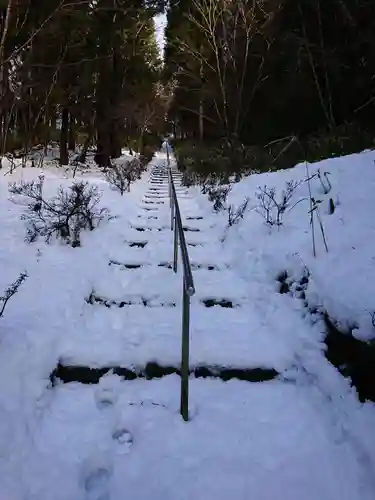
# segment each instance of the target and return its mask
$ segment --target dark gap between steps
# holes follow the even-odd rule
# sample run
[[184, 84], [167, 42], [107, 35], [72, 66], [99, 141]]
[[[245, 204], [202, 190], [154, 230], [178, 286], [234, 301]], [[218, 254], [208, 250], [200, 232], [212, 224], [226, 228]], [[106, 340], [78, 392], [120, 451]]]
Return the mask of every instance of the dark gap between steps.
[[233, 301], [226, 299], [205, 299], [200, 301], [208, 308], [216, 306], [219, 306], [225, 308], [235, 308], [240, 306], [238, 304], [234, 304]]
[[112, 260], [109, 262], [109, 266], [114, 265], [128, 269], [137, 269], [142, 267], [146, 265], [147, 264], [127, 264]]
[[161, 302], [157, 304], [152, 304], [153, 300], [148, 299], [141, 297], [137, 300], [128, 300], [120, 302], [103, 298], [92, 293], [91, 293], [88, 299], [85, 299], [87, 303], [92, 305], [97, 304], [103, 305], [108, 308], [115, 307], [122, 308], [126, 306], [131, 306], [135, 305], [138, 306], [142, 305], [145, 307], [169, 307], [173, 308], [176, 307], [176, 303], [172, 302]]
[[[218, 271], [220, 270], [218, 266], [210, 265], [204, 265], [195, 263], [191, 263], [191, 269], [194, 270], [198, 270], [202, 269], [212, 271]], [[167, 262], [163, 262], [158, 264], [158, 267], [164, 267], [170, 269], [172, 269], [172, 263]]]
[[200, 232], [200, 229], [196, 228], [189, 227], [185, 226], [183, 226], [183, 231], [188, 232]]
[[[159, 218], [156, 216], [147, 216], [146, 219], [149, 220], [156, 220]], [[138, 215], [138, 218], [144, 218], [144, 216], [140, 215]]]
[[131, 247], [145, 248], [144, 247], [149, 243], [146, 241], [142, 241], [144, 242], [130, 242], [127, 244]]
[[192, 262], [191, 267], [194, 271], [195, 270], [203, 269], [211, 271], [218, 271], [220, 270], [218, 266], [212, 265], [205, 265], [193, 263]]
[[170, 269], [172, 269], [172, 264], [167, 262], [163, 262], [165, 263], [160, 263], [159, 262], [158, 267], [164, 267]]
[[[107, 366], [99, 368], [92, 368], [87, 366], [77, 365], [65, 365], [60, 361], [49, 377], [53, 388], [60, 383], [69, 383], [73, 382], [85, 384], [98, 384], [101, 378], [110, 371], [126, 380], [131, 381], [137, 379], [148, 379], [146, 380], [158, 379], [173, 374], [181, 375], [180, 369], [174, 366], [164, 366], [154, 362], [149, 362], [143, 367], [128, 368], [117, 366]], [[228, 381], [234, 379], [256, 383], [269, 381], [275, 379], [279, 374], [276, 370], [265, 368], [239, 369], [240, 368], [228, 368], [212, 366], [200, 366], [189, 370], [189, 373], [197, 378], [213, 378]]]
[[153, 228], [145, 227], [147, 228], [142, 227], [138, 227], [132, 226], [132, 228], [139, 232], [152, 231], [158, 231], [158, 232], [162, 231], [162, 228]]
[[145, 231], [162, 231], [162, 229], [158, 227], [144, 227], [132, 226], [133, 229], [142, 233]]
[[196, 216], [198, 217], [189, 216], [191, 217], [186, 217], [186, 220], [203, 220], [203, 217], [201, 216]]
[[203, 247], [204, 245], [200, 243], [197, 243], [187, 242], [187, 245], [191, 247]]

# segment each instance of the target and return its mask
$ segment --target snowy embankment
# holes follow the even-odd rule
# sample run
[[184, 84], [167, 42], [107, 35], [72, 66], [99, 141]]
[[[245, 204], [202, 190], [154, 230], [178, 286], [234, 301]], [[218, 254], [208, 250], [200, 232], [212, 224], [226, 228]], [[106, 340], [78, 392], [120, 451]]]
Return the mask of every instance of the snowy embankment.
[[[204, 499], [305, 500], [368, 500], [375, 495], [374, 403], [359, 403], [355, 390], [324, 357], [325, 326], [319, 313], [324, 311], [363, 340], [374, 335], [370, 314], [375, 310], [375, 224], [372, 211], [375, 182], [374, 153], [365, 153], [310, 166], [310, 176], [319, 168], [330, 173], [331, 192], [324, 194], [319, 179], [311, 179], [312, 197], [320, 200], [319, 209], [328, 247], [326, 252], [316, 220], [316, 258], [312, 254], [308, 183], [299, 184], [279, 228], [265, 224], [257, 196], [258, 186], [275, 187], [278, 198], [287, 180], [302, 181], [307, 177], [304, 165], [282, 172], [250, 176], [232, 187], [227, 201], [237, 207], [249, 196], [249, 204], [243, 220], [228, 229], [226, 212], [215, 214], [206, 197], [195, 188], [186, 189], [176, 181], [197, 292], [191, 306], [191, 368], [202, 366], [243, 369], [272, 368], [281, 374], [273, 381], [258, 383], [192, 378], [191, 385], [191, 420], [186, 425], [179, 416], [179, 378], [175, 374], [156, 380], [124, 380], [108, 373], [97, 385], [84, 385], [78, 382], [51, 385], [49, 377], [59, 363], [72, 366], [137, 368], [154, 361], [161, 366], [179, 366], [181, 321], [181, 271], [175, 276], [169, 268], [173, 252], [167, 187], [164, 173], [165, 157], [159, 153], [143, 176], [123, 197], [108, 186], [99, 173], [76, 173], [76, 179], [98, 186], [102, 193], [101, 206], [106, 206], [114, 217], [102, 223], [95, 231], [82, 233], [81, 247], [73, 248], [56, 241], [25, 243], [25, 223], [19, 219], [25, 208], [9, 200], [8, 182], [36, 178], [41, 170], [17, 168], [11, 177], [0, 170], [0, 291], [27, 269], [28, 278], [8, 305], [0, 322], [0, 500], [121, 499], [127, 496], [138, 499]], [[44, 195], [52, 198], [60, 184], [67, 187], [72, 184], [71, 172], [48, 166], [44, 170]], [[281, 275], [290, 294], [280, 294]], [[329, 198], [333, 198], [334, 214], [329, 214]]]
[[[308, 183], [304, 182], [297, 188], [283, 218], [283, 225], [279, 229], [267, 227], [259, 213], [259, 200], [255, 199], [260, 186], [275, 187], [279, 199], [287, 181], [303, 181], [307, 178], [306, 167], [302, 164], [290, 170], [250, 176], [238, 184], [234, 184], [228, 198], [229, 203], [239, 204], [246, 196], [250, 196], [249, 206], [244, 222], [231, 229], [227, 244], [231, 246], [239, 272], [248, 278], [249, 286], [253, 288], [255, 296], [259, 291], [259, 281], [266, 277], [271, 281], [284, 270], [297, 280], [303, 273], [303, 268], [307, 267], [310, 273], [309, 284], [306, 292], [309, 305], [326, 311], [345, 328], [353, 329], [353, 334], [360, 339], [375, 339], [375, 328], [372, 324], [371, 314], [375, 311], [375, 220], [374, 216], [375, 168], [375, 152], [369, 152], [340, 158], [328, 160], [309, 166], [309, 175], [313, 176], [319, 169], [321, 173], [328, 172], [327, 176], [332, 188], [326, 195], [318, 177], [311, 180], [312, 197], [320, 201], [319, 209], [328, 248], [326, 252], [318, 220], [314, 217], [317, 258], [313, 257]], [[334, 204], [334, 213], [330, 214], [330, 197]], [[325, 187], [330, 187], [323, 176]]]

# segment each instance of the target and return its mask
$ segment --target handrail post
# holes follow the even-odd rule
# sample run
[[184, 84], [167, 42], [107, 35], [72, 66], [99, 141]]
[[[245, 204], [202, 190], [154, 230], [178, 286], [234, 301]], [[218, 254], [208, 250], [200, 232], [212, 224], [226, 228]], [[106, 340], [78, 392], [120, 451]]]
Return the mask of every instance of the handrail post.
[[178, 229], [177, 224], [176, 217], [175, 215], [174, 222], [174, 253], [173, 266], [173, 270], [176, 274], [177, 273], [178, 253]]
[[190, 314], [190, 297], [186, 289], [185, 278], [183, 281], [183, 302], [182, 325], [182, 340], [181, 363], [181, 379], [180, 412], [184, 420], [188, 422], [189, 416], [189, 345]]
[[168, 171], [169, 191], [170, 204], [171, 218], [171, 230], [173, 230], [174, 226], [174, 221], [175, 215], [174, 217], [175, 210], [173, 198], [172, 193], [172, 176], [170, 167], [168, 164]]
[[173, 231], [175, 224], [175, 209], [174, 204], [175, 203], [171, 202], [171, 230]]

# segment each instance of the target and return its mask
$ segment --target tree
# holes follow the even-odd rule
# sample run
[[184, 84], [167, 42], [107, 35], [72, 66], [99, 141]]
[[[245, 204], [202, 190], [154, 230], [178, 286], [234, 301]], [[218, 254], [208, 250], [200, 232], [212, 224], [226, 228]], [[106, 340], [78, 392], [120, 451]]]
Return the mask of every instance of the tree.
[[[51, 0], [47, 3], [34, 0], [9, 0], [0, 4], [0, 104], [1, 108], [0, 139], [1, 152], [17, 147], [22, 147], [25, 153], [35, 144], [42, 142], [46, 145], [55, 129], [56, 122], [60, 124], [60, 163], [65, 164], [68, 160], [68, 148], [74, 149], [78, 133], [85, 135], [83, 159], [88, 146], [97, 137], [97, 160], [100, 165], [109, 165], [109, 158], [119, 156], [125, 139], [125, 125], [133, 121], [133, 117], [123, 115], [126, 110], [124, 103], [136, 100], [138, 109], [142, 109], [142, 99], [145, 103], [144, 117], [149, 116], [152, 97], [158, 95], [156, 91], [160, 68], [152, 16], [162, 10], [164, 2], [157, 0], [100, 0], [93, 2], [86, 0]], [[130, 131], [138, 139], [138, 132], [132, 127]], [[150, 127], [148, 117], [144, 129]]]
[[375, 13], [375, 4], [369, 0], [268, 0], [172, 0], [168, 17], [165, 78], [176, 82], [170, 116], [182, 136], [198, 137], [197, 131], [208, 140], [225, 139], [228, 143], [263, 144], [296, 134], [303, 140], [314, 134], [334, 134], [350, 124], [353, 130], [359, 130], [357, 148], [366, 147], [361, 139], [370, 136], [373, 130], [373, 106], [375, 102], [373, 79], [375, 71], [375, 43], [372, 36], [372, 19]]

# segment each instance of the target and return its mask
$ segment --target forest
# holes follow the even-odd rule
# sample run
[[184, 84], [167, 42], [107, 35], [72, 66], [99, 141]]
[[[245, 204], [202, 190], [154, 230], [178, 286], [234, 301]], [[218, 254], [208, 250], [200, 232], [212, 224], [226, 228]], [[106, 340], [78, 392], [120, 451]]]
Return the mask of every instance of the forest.
[[[209, 164], [208, 169], [215, 168], [214, 163], [230, 164], [233, 171], [251, 168], [269, 169], [287, 165], [304, 157], [314, 160], [373, 147], [374, 134], [373, 115], [374, 102], [375, 48], [373, 29], [375, 5], [372, 0], [156, 0], [52, 0], [45, 2], [34, 0], [0, 0], [0, 111], [0, 156], [54, 141], [59, 141], [61, 165], [68, 162], [68, 151], [79, 145], [83, 154], [92, 144], [96, 149], [96, 162], [103, 167], [120, 155], [123, 146], [151, 153], [160, 145], [160, 137], [167, 132], [173, 135], [182, 168], [186, 158], [192, 158], [195, 165]], [[165, 51], [161, 54], [156, 42], [154, 17], [162, 13], [166, 14]]]
[[88, 1], [50, 0], [46, 2], [35, 0], [11, 0], [1, 3], [0, 82], [1, 119], [0, 126], [0, 157], [6, 152], [21, 150], [25, 153], [35, 146], [41, 144], [46, 145], [52, 140], [60, 142], [60, 164], [68, 163], [68, 150], [74, 150], [77, 144], [81, 145], [83, 154], [91, 144], [96, 146], [96, 162], [103, 167], [121, 154], [121, 147], [125, 145], [141, 150], [147, 149], [147, 137], [160, 128], [159, 120], [163, 117], [166, 97], [160, 82], [161, 61], [155, 38], [153, 18], [162, 8], [160, 3], [140, 0], [113, 1], [109, 0]]
[[174, 99], [170, 109], [170, 115], [175, 134], [179, 137], [212, 145], [209, 154], [195, 149], [195, 154], [202, 163], [214, 156], [231, 163], [250, 163], [254, 168], [266, 169], [290, 164], [305, 157], [314, 160], [355, 151], [373, 146], [374, 81], [375, 67], [373, 26], [375, 3], [370, 0], [177, 0], [171, 0], [166, 33], [165, 74], [174, 81]]

